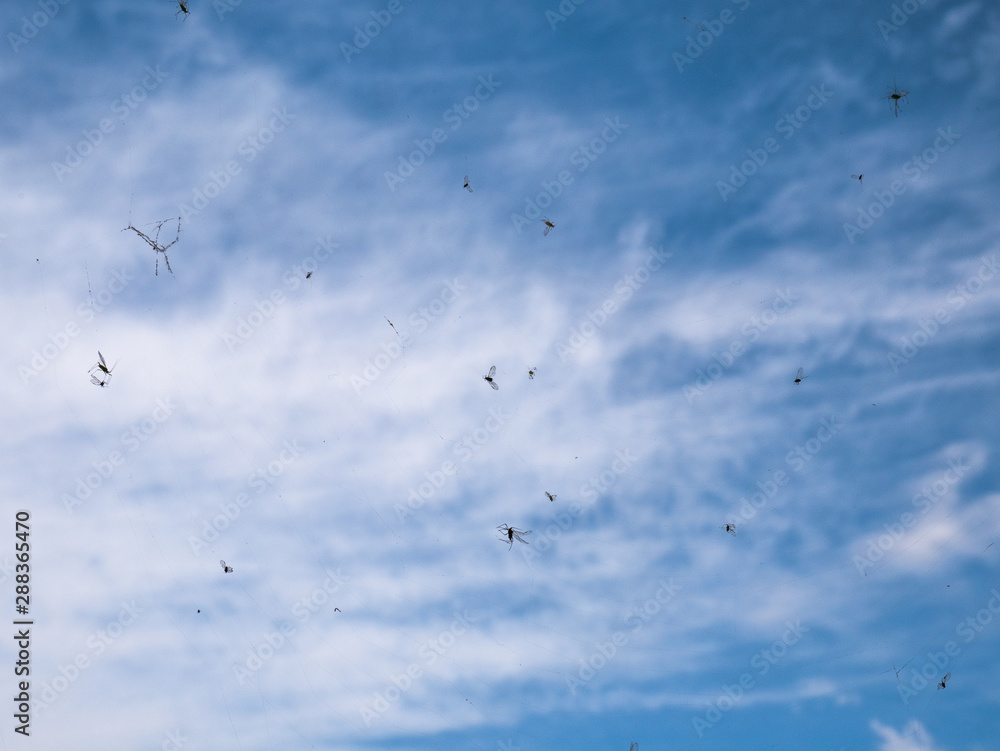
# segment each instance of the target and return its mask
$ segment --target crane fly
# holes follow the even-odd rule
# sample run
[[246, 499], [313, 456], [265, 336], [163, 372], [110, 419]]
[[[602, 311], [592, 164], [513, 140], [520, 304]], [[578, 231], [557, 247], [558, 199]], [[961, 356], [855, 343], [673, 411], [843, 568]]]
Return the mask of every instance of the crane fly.
[[528, 544], [526, 540], [523, 539], [522, 535], [531, 535], [531, 530], [526, 531], [517, 529], [505, 524], [497, 527], [498, 531], [500, 531], [505, 535], [509, 542], [509, 547], [512, 546], [513, 539], [516, 539], [524, 544]]
[[494, 390], [498, 390], [498, 384], [493, 380], [496, 370], [496, 366], [491, 366], [490, 371], [489, 369], [488, 374], [483, 377], [485, 381], [487, 381]]

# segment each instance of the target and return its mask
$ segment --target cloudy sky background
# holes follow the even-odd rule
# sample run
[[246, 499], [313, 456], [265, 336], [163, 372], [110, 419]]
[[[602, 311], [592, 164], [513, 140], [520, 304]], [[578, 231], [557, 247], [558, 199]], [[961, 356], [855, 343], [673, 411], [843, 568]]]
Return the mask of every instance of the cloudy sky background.
[[[9, 710], [0, 730], [3, 748], [364, 749], [724, 749], [845, 749], [953, 751], [991, 748], [998, 731], [1000, 648], [1000, 495], [996, 465], [1000, 304], [998, 224], [1000, 10], [987, 3], [703, 3], [420, 3], [271, 3], [189, 0], [186, 18], [173, 3], [19, 2], [4, 7], [0, 165], [0, 303], [6, 325], [2, 496], [10, 537], [0, 544], [5, 601], [14, 620], [14, 511], [31, 512], [31, 739], [18, 736]], [[115, 369], [106, 389], [89, 382], [99, 349]], [[171, 241], [169, 264], [126, 225]], [[498, 539], [502, 523], [531, 531], [527, 546]], [[6, 692], [15, 692], [12, 638], [4, 640]], [[354, 28], [391, 18], [363, 48]], [[908, 90], [896, 114], [886, 94]], [[482, 380], [495, 364], [497, 392]]]

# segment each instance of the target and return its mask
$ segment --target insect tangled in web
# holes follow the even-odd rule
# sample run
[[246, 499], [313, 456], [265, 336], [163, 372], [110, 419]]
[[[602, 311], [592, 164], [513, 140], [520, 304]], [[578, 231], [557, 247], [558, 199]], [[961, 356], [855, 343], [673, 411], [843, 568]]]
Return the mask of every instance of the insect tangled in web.
[[[162, 226], [167, 222], [172, 221], [172, 218], [163, 220], [156, 224], [156, 234], [154, 238], [151, 238], [140, 230], [130, 224], [121, 231], [125, 231], [130, 229], [137, 233], [157, 253], [163, 253], [168, 271], [172, 272], [166, 252], [170, 248], [179, 240], [179, 235], [181, 224], [181, 218], [177, 217], [178, 222], [176, 236], [169, 244], [161, 245], [158, 240]], [[156, 258], [156, 274], [158, 277], [158, 255]]]
[[[98, 350], [99, 361], [89, 371], [92, 383], [101, 387], [107, 386], [111, 379], [111, 373], [117, 365], [117, 363], [109, 369], [103, 356]], [[99, 371], [100, 376], [93, 371]]]

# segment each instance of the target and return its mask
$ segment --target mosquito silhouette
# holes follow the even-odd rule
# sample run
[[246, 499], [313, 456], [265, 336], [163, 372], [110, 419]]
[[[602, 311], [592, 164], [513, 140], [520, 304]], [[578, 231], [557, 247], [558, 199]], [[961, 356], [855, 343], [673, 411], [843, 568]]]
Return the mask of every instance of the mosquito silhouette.
[[907, 90], [902, 90], [897, 87], [894, 80], [893, 87], [885, 98], [890, 104], [891, 109], [893, 109], [895, 117], [898, 117], [900, 101], [908, 101], [906, 98], [910, 92]]
[[530, 535], [532, 530], [525, 531], [514, 528], [505, 524], [497, 527], [498, 531], [500, 531], [508, 538], [510, 548], [514, 539], [516, 539], [524, 544], [528, 544], [526, 540], [523, 539], [522, 535]]
[[803, 376], [804, 369], [800, 367], [797, 371], [796, 376], [794, 383], [799, 383], [806, 378], [810, 376]]
[[[166, 252], [171, 247], [179, 240], [179, 235], [181, 224], [181, 218], [178, 217], [177, 233], [173, 241], [166, 245], [160, 245], [158, 241], [159, 235], [163, 225], [167, 222], [172, 221], [172, 218], [166, 219], [156, 223], [156, 234], [154, 238], [151, 238], [140, 230], [130, 224], [121, 231], [125, 231], [130, 229], [137, 233], [155, 252], [164, 254], [166, 265], [171, 274], [173, 273]], [[158, 277], [158, 257], [157, 255], [156, 274]]]
[[469, 178], [467, 174], [464, 179], [464, 183], [463, 187], [471, 193], [473, 192], [473, 190], [471, 186], [470, 187]]
[[546, 218], [542, 218], [541, 220], [546, 226], [543, 232], [543, 236], [547, 236], [551, 230], [555, 227], [554, 223], [553, 223]]
[[187, 0], [178, 0], [179, 10], [175, 14], [175, 16], [183, 12], [185, 16], [184, 20], [186, 20], [187, 15], [189, 15], [189, 11], [187, 5]]
[[[116, 362], [110, 369], [107, 367], [105, 359], [99, 350], [98, 352], [99, 360], [89, 371], [92, 383], [103, 388], [110, 382], [112, 372], [119, 362]], [[104, 374], [100, 377], [93, 372], [97, 370]]]
[[228, 566], [224, 560], [220, 560], [220, 563], [224, 571], [224, 573], [232, 573], [234, 569], [230, 566]]
[[851, 178], [859, 180], [859, 184], [862, 184], [863, 174], [853, 174], [852, 173]]
[[498, 384], [493, 380], [496, 370], [496, 366], [491, 366], [490, 371], [489, 369], [488, 374], [483, 377], [485, 381], [487, 381], [494, 390], [498, 390]]

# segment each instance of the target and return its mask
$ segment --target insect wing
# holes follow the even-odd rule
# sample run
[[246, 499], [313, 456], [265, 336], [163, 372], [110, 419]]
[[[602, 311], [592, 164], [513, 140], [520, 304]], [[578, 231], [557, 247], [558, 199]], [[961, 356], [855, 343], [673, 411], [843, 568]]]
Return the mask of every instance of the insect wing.
[[796, 373], [796, 378], [797, 380], [801, 380], [803, 376], [804, 370], [803, 368], [799, 368]]
[[105, 382], [101, 380], [95, 375], [91, 374], [91, 379], [93, 384], [103, 387]]
[[498, 386], [495, 382], [491, 380], [489, 382], [493, 390], [498, 390], [499, 387]]
[[491, 366], [490, 370], [488, 371], [487, 378], [491, 378], [495, 376], [496, 370], [496, 366]]
[[104, 372], [108, 372], [106, 365], [106, 361], [100, 351], [98, 351], [100, 367]]
[[543, 232], [543, 236], [547, 236], [549, 233], [552, 227], [546, 226]]

